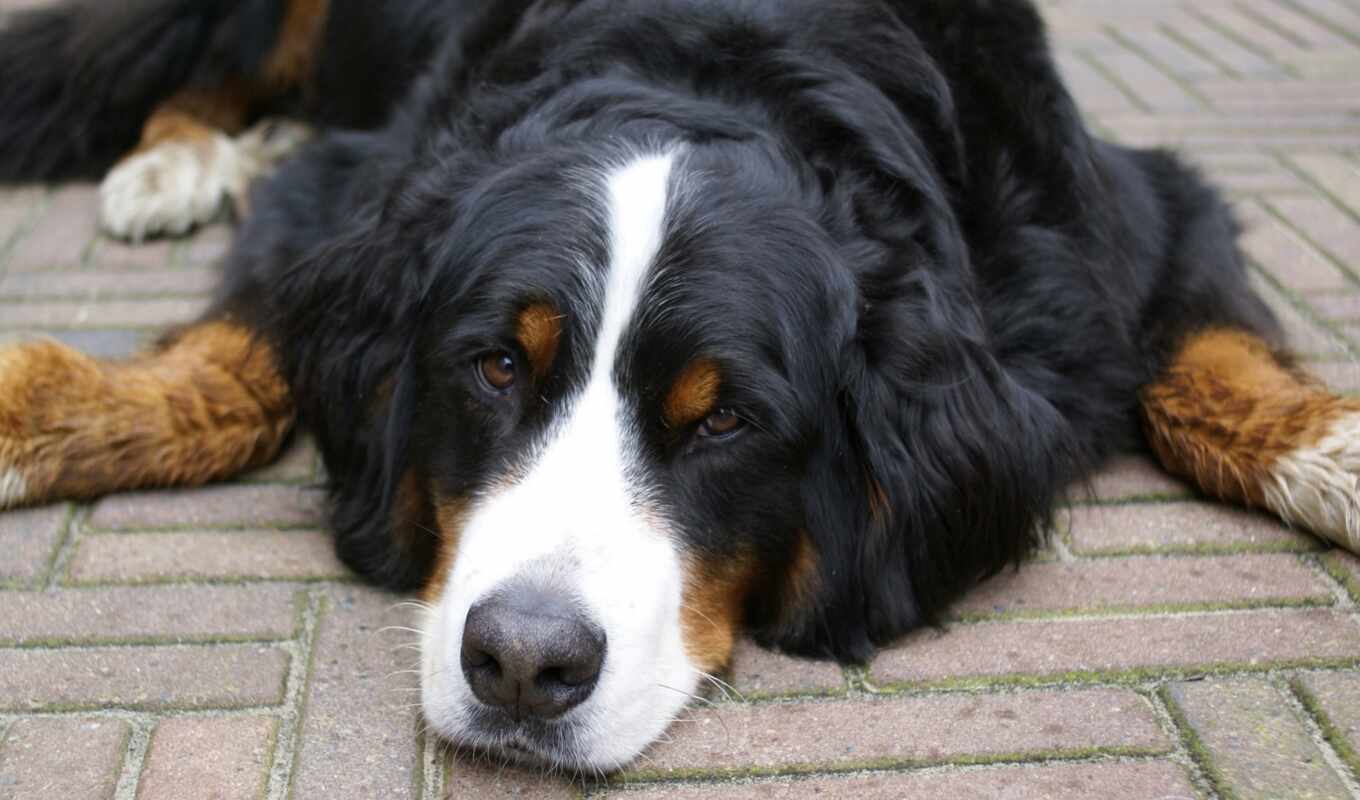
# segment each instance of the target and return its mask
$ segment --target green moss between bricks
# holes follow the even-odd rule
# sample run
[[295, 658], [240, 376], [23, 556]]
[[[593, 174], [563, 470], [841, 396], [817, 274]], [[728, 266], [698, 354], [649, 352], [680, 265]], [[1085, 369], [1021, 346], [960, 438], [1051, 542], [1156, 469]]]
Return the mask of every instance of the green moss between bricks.
[[1256, 543], [1227, 544], [1212, 542], [1173, 544], [1158, 546], [1139, 545], [1122, 547], [1084, 549], [1077, 546], [1072, 547], [1074, 555], [1096, 557], [1117, 557], [1171, 555], [1229, 555], [1269, 553], [1311, 553], [1324, 551], [1328, 548], [1319, 540], [1308, 538], [1272, 540]]
[[1174, 723], [1183, 745], [1200, 768], [1214, 790], [1222, 800], [1237, 800], [1237, 796], [1227, 784], [1225, 776], [1219, 771], [1208, 750], [1171, 694], [1169, 687], [1160, 685], [1156, 690]]
[[1299, 677], [1292, 677], [1289, 682], [1290, 688], [1319, 726], [1325, 739], [1356, 776], [1360, 776], [1360, 753], [1356, 752], [1342, 731], [1338, 729], [1317, 698]]
[[1360, 603], [1360, 579], [1344, 565], [1342, 564], [1339, 556], [1335, 550], [1324, 555], [1319, 561], [1324, 570], [1344, 587], [1353, 600]]
[[798, 763], [777, 765], [723, 768], [641, 769], [608, 780], [611, 785], [680, 781], [710, 781], [765, 777], [796, 776], [812, 774], [829, 775], [870, 771], [905, 770], [947, 766], [965, 767], [980, 766], [1016, 765], [1089, 760], [1097, 758], [1138, 757], [1154, 757], [1166, 755], [1171, 750], [1160, 747], [1130, 747], [1091, 747], [979, 754], [962, 754], [956, 757], [932, 759], [887, 757], [883, 758], [820, 764]]
[[999, 622], [1026, 620], [1069, 619], [1102, 615], [1139, 615], [1170, 614], [1278, 608], [1289, 609], [1327, 607], [1335, 604], [1335, 598], [1325, 595], [1306, 597], [1253, 598], [1231, 601], [1196, 603], [1179, 603], [1144, 605], [1102, 605], [1070, 609], [1046, 610], [1031, 609], [999, 612], [967, 612], [959, 615], [951, 621], [956, 623]]
[[1169, 680], [1185, 680], [1209, 676], [1240, 674], [1257, 674], [1282, 669], [1334, 669], [1360, 666], [1360, 656], [1337, 658], [1304, 658], [1257, 662], [1226, 662], [1196, 665], [1174, 665], [1132, 668], [1123, 670], [1077, 670], [1053, 673], [996, 675], [992, 676], [964, 676], [927, 681], [899, 681], [873, 684], [877, 693], [884, 694], [922, 690], [972, 690], [1002, 688], [1056, 687], [1097, 684], [1138, 684]]

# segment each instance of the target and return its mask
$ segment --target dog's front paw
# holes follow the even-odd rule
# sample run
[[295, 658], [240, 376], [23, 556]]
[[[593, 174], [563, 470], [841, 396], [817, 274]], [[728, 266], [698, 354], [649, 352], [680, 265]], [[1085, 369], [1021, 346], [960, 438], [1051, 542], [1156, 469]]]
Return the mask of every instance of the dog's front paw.
[[137, 241], [159, 235], [179, 236], [216, 218], [228, 198], [242, 194], [250, 180], [235, 143], [222, 133], [205, 132], [196, 138], [168, 139], [123, 160], [107, 175], [100, 188], [100, 223], [104, 230], [116, 237]]

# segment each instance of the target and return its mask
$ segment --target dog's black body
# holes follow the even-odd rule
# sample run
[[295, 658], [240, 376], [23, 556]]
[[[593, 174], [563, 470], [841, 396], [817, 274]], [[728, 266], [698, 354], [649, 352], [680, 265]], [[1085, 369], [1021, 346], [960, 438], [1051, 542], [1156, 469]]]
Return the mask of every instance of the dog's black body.
[[[714, 558], [754, 552], [761, 567], [744, 599], [744, 624], [767, 645], [855, 662], [912, 628], [934, 621], [963, 588], [1029, 552], [1059, 497], [1116, 448], [1139, 446], [1138, 390], [1162, 371], [1181, 337], [1193, 328], [1224, 325], [1279, 340], [1273, 318], [1248, 287], [1228, 209], [1194, 172], [1165, 152], [1130, 150], [1093, 139], [1055, 72], [1038, 14], [1025, 0], [402, 0], [336, 0], [315, 80], [299, 101], [328, 132], [262, 187], [228, 264], [217, 313], [244, 320], [278, 350], [303, 423], [318, 437], [333, 485], [339, 551], [355, 569], [379, 584], [405, 590], [429, 581], [436, 539], [392, 534], [402, 477], [413, 470], [449, 498], [483, 492], [550, 423], [558, 400], [582, 382], [591, 332], [598, 323], [578, 267], [608, 249], [597, 222], [574, 201], [573, 174], [631, 151], [683, 145], [691, 184], [659, 258], [671, 279], [619, 372], [645, 413], [648, 387], [663, 386], [695, 351], [724, 364], [723, 405], [739, 408], [753, 425], [721, 446], [642, 421], [643, 468], [691, 552]], [[505, 332], [525, 294], [551, 297], [568, 320], [561, 365], [532, 396], [493, 408], [480, 400], [466, 365]], [[812, 547], [815, 575], [790, 588], [798, 547]], [[19, 140], [33, 152], [0, 155], [9, 174], [42, 145]], [[276, 24], [248, 18], [253, 3], [240, 6], [238, 26]]]

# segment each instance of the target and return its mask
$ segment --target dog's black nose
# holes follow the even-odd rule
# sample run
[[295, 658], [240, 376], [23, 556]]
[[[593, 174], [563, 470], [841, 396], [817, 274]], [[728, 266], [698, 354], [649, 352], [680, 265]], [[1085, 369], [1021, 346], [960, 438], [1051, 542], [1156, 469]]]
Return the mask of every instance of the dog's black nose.
[[518, 722], [528, 718], [553, 719], [584, 701], [594, 689], [605, 657], [605, 636], [566, 598], [553, 592], [531, 589], [521, 589], [499, 594], [474, 606], [467, 615], [462, 640], [461, 667], [476, 697], [488, 705], [502, 708]]

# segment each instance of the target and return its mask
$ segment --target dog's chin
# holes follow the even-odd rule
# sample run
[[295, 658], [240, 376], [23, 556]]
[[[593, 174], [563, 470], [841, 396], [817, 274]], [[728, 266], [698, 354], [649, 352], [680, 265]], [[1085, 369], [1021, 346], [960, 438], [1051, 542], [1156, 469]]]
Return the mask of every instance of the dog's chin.
[[516, 722], [499, 710], [479, 707], [464, 715], [464, 722], [451, 730], [444, 730], [436, 723], [432, 728], [452, 745], [455, 751], [468, 753], [498, 763], [551, 772], [563, 772], [585, 776], [601, 776], [621, 770], [634, 761], [651, 741], [631, 743], [612, 742], [606, 753], [591, 743], [593, 738], [584, 721], [566, 719], [558, 721], [529, 720]]

